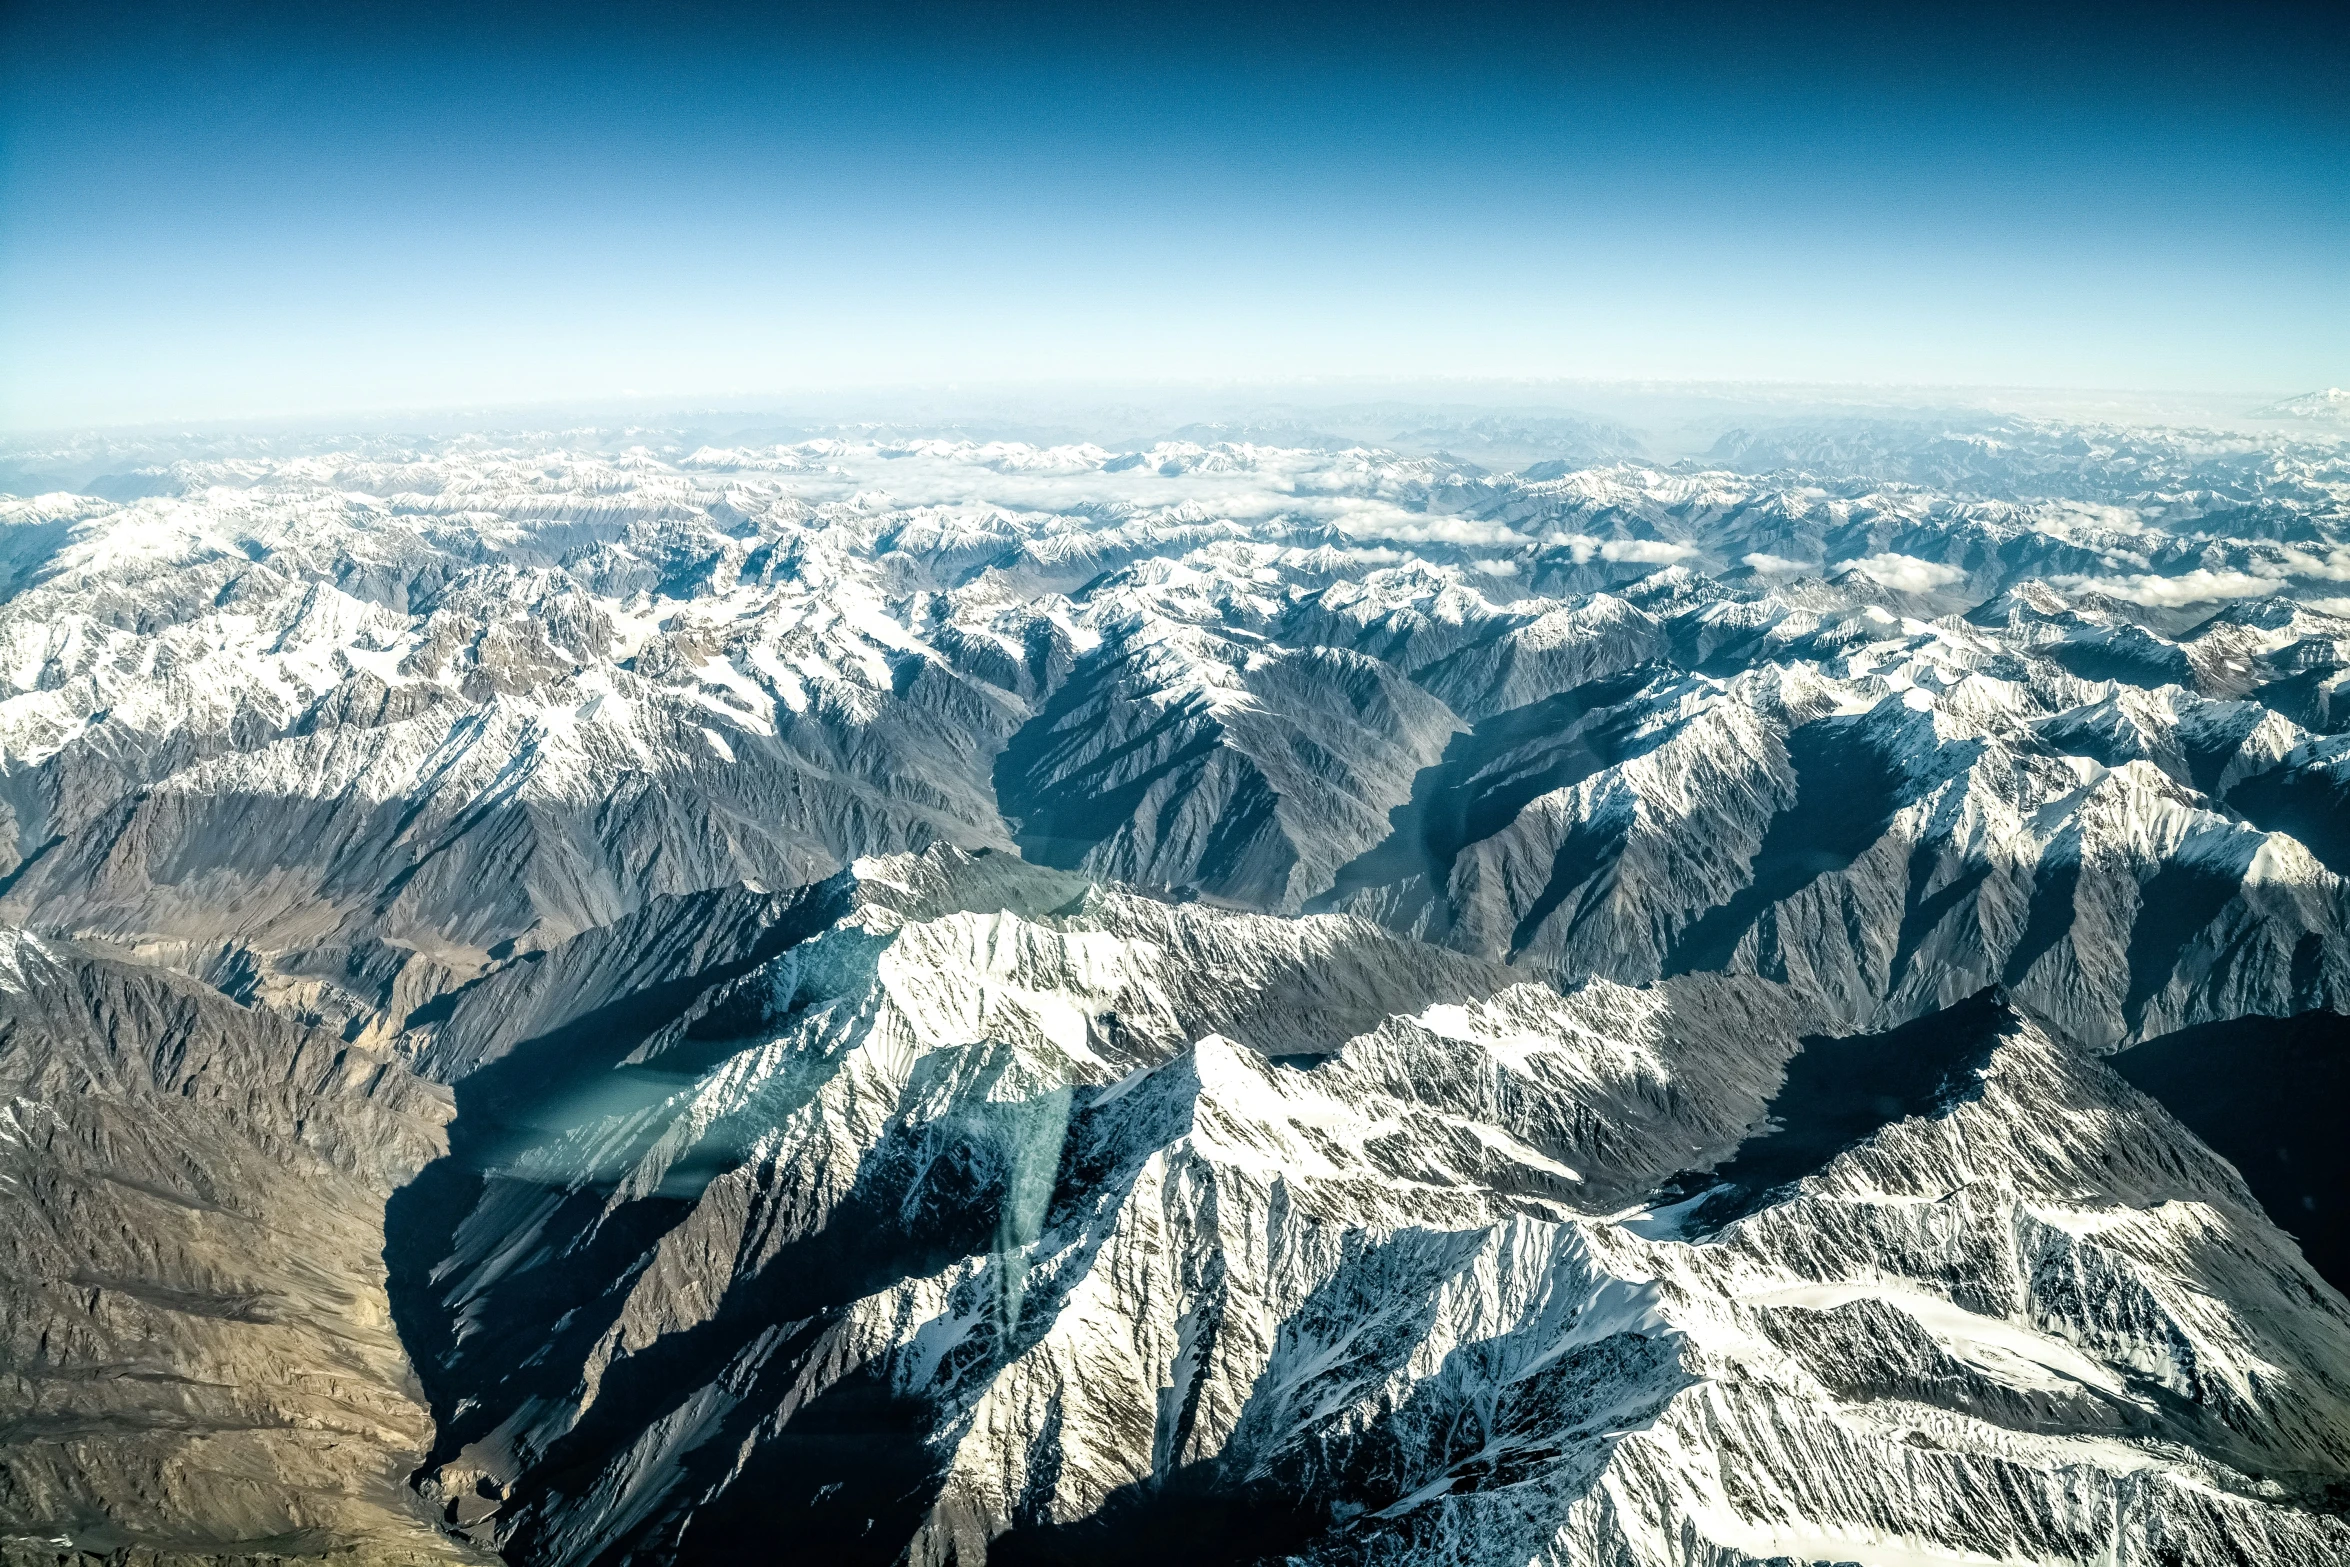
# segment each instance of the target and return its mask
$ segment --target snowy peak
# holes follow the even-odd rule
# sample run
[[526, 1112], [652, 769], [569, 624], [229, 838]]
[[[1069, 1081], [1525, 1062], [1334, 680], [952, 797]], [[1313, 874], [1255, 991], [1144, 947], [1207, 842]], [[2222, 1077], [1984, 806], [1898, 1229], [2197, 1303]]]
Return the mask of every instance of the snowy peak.
[[2350, 392], [2339, 388], [2329, 388], [2282, 400], [2258, 411], [2266, 417], [2317, 420], [2338, 422], [2350, 420]]
[[[1609, 1546], [1634, 1561], [1673, 1561], [1691, 1538], [1733, 1561], [1839, 1537], [1918, 1556], [1992, 1544], [1994, 1560], [2080, 1559], [2131, 1508], [2169, 1539], [2252, 1534], [2281, 1561], [2322, 1562], [2350, 1537], [2251, 1478], [2343, 1470], [2350, 1313], [2310, 1279], [2234, 1175], [2151, 1104], [1988, 994], [1891, 1035], [1801, 1038], [1803, 1006], [1771, 984], [1699, 976], [1640, 991], [1598, 981], [1568, 994], [1341, 919], [1275, 920], [1097, 892], [1045, 909], [1070, 882], [993, 857], [937, 852], [859, 866], [849, 917], [694, 1004], [667, 1058], [700, 1057], [636, 1110], [619, 1082], [575, 1096], [585, 1118], [501, 1159], [416, 1308], [463, 1324], [426, 1380], [454, 1395], [434, 1495], [498, 1498], [460, 1507], [472, 1537], [510, 1552], [725, 1552], [786, 1504], [819, 1541], [888, 1531], [882, 1549], [926, 1561], [1122, 1548], [1206, 1490], [1245, 1502], [1305, 1560], [1507, 1559]], [[865, 1475], [794, 1437], [883, 1390], [904, 1418]], [[617, 1319], [576, 1257], [649, 1234]], [[500, 1348], [559, 1314], [610, 1320], [515, 1372]], [[1386, 1009], [1343, 1024], [1286, 999], [1308, 981]], [[558, 1227], [508, 1261], [489, 1215], [526, 1207]], [[641, 1163], [609, 1196], [580, 1150], [632, 1148]], [[573, 1489], [556, 1478], [586, 1460], [627, 1484]]]
[[2330, 1564], [2350, 1556], [2350, 1316], [2339, 1274], [2331, 1062], [2350, 966], [2350, 452], [2320, 428], [2162, 429], [1966, 414], [1772, 423], [1676, 463], [1590, 422], [1378, 411], [1327, 428], [1303, 419], [1111, 434], [916, 428], [589, 430], [431, 439], [96, 441], [0, 456], [53, 494], [0, 500], [0, 905], [0, 1308], [27, 1418], [0, 1422], [0, 1531], [93, 1553], [190, 1547], [683, 1567], [801, 1554], [877, 1566], [1144, 1560], [1744, 1567], [1776, 1560]]

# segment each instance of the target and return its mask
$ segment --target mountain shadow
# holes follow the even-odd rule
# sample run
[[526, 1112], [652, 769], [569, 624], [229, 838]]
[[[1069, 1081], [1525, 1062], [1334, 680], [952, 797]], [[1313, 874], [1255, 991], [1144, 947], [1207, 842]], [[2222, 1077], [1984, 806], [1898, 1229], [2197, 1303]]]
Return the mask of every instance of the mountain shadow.
[[1661, 672], [1655, 665], [1643, 665], [1493, 716], [1452, 737], [1439, 761], [1416, 774], [1409, 800], [1391, 810], [1389, 836], [1338, 870], [1334, 885], [1309, 907], [1332, 908], [1354, 892], [1423, 876], [1432, 887], [1442, 887], [1462, 850], [1507, 828], [1535, 798], [1572, 785], [1626, 759], [1626, 747], [1641, 715], [1625, 705]]
[[1932, 1115], [1963, 1093], [2016, 1020], [2004, 991], [1994, 986], [1958, 1004], [1882, 1033], [1845, 1036], [1807, 1035], [1788, 1064], [1783, 1085], [1767, 1106], [1768, 1129], [1742, 1143], [1729, 1160], [1708, 1172], [1681, 1176], [1672, 1184], [1683, 1193], [1712, 1188], [1685, 1226], [1690, 1234], [1713, 1232], [1766, 1206], [1773, 1194], [1820, 1170], [1885, 1127], [1913, 1116]]
[[2157, 1100], [2208, 1145], [2235, 1164], [2271, 1219], [2298, 1240], [2310, 1265], [2338, 1289], [2350, 1294], [2350, 1138], [2343, 1134], [2342, 1107], [2350, 1101], [2350, 1018], [2327, 1010], [2286, 1017], [2247, 1017], [2184, 1028], [2124, 1051], [2109, 1062], [2128, 1082]]
[[1820, 876], [1842, 872], [1883, 835], [1899, 806], [1903, 778], [1892, 763], [1862, 739], [1849, 721], [1823, 718], [1794, 728], [1785, 741], [1797, 784], [1793, 801], [1771, 819], [1752, 865], [1750, 882], [1683, 930], [1662, 966], [1665, 977], [1725, 969], [1744, 935], [1771, 906], [1799, 892]]

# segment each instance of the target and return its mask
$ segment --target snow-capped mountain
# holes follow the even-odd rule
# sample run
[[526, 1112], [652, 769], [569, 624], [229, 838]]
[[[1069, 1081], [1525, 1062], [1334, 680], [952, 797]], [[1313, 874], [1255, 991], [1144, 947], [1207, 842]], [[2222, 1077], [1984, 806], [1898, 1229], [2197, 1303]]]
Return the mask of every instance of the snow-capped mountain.
[[2262, 409], [2261, 413], [2269, 417], [2337, 421], [2350, 420], [2350, 392], [2340, 388], [2329, 388], [2286, 399]]
[[[2333, 1562], [2350, 1553], [2350, 1306], [2295, 1248], [2340, 1219], [2241, 1164], [2311, 1134], [2195, 1104], [2262, 1027], [2340, 1039], [2350, 975], [2350, 450], [2337, 438], [1919, 416], [1749, 428], [1676, 465], [1602, 423], [1380, 414], [1384, 447], [1286, 422], [1187, 427], [1138, 446], [872, 430], [773, 437], [650, 431], [14, 451], [2, 473], [74, 479], [0, 504], [0, 914], [20, 930], [0, 1006], [9, 1167], [13, 1412], [0, 1417], [0, 1535], [215, 1557], [270, 1540], [522, 1563], [729, 1562], [782, 1535], [823, 1561], [1552, 1562]], [[215, 1211], [261, 1226], [247, 1252], [206, 1230]]]
[[[426, 1487], [470, 1538], [530, 1561], [718, 1559], [749, 1550], [782, 1518], [831, 1561], [1160, 1559], [1215, 1513], [1215, 1541], [1181, 1559], [1682, 1561], [1969, 1551], [2015, 1561], [2201, 1559], [2252, 1541], [2261, 1560], [2327, 1562], [2350, 1546], [2350, 1525], [2314, 1505], [2350, 1456], [2350, 1314], [2261, 1215], [2235, 1174], [2154, 1106], [1989, 992], [1890, 1035], [1806, 1038], [1800, 993], [1759, 980], [1695, 976], [1636, 991], [1599, 979], [1571, 993], [1341, 917], [1285, 921], [1151, 901], [1080, 878], [937, 850], [860, 864], [819, 898], [838, 919], [685, 1007], [586, 1042], [573, 1026], [499, 1044], [470, 1156], [433, 1175], [395, 1226], [412, 1328], [444, 1421]], [[501, 976], [461, 997], [448, 1025], [491, 1037], [518, 1008]]]

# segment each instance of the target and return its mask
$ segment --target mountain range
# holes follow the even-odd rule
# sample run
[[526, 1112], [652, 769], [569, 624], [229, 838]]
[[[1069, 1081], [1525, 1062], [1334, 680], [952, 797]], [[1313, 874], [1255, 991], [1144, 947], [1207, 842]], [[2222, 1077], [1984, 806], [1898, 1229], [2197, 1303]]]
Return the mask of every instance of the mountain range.
[[1752, 423], [1668, 462], [1626, 427], [1576, 416], [1389, 409], [1184, 426], [1142, 443], [900, 430], [610, 431], [34, 445], [1, 454], [0, 956], [0, 1559], [7, 1562], [1044, 1563], [2331, 1563], [2350, 1558], [2350, 1277], [2336, 1120], [2350, 1009], [2350, 444], [2342, 436], [1915, 413]]

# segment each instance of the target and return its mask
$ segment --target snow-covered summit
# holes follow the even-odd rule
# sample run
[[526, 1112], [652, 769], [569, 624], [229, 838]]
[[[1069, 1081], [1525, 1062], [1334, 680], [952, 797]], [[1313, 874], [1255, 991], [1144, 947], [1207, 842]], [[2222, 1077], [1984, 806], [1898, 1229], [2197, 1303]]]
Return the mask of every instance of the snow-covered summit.
[[[2331, 438], [1978, 419], [1774, 426], [1668, 465], [1605, 433], [1495, 424], [1465, 457], [1265, 427], [1192, 428], [1125, 445], [874, 428], [675, 438], [655, 430], [57, 450], [7, 460], [72, 482], [0, 500], [0, 905], [0, 1069], [23, 1079], [0, 1124], [0, 1233], [50, 1237], [0, 1297], [47, 1400], [111, 1386], [130, 1342], [193, 1383], [226, 1364], [286, 1430], [380, 1433], [226, 1502], [165, 1482], [185, 1453], [141, 1381], [71, 1474], [37, 1422], [0, 1437], [0, 1476], [37, 1475], [48, 1533], [113, 1551], [86, 1517], [134, 1507], [146, 1539], [241, 1540], [370, 1515], [303, 1490], [416, 1469], [452, 1556], [492, 1544], [516, 1563], [745, 1560], [786, 1526], [830, 1561], [1113, 1560], [1201, 1519], [1248, 1519], [1240, 1560], [1643, 1563], [2336, 1561], [2350, 1448], [2349, 1307], [2294, 1251], [2324, 1192], [2224, 1161], [2093, 1057], [2176, 1049], [2197, 1111], [2264, 1034], [2350, 1011], [2350, 454]], [[272, 1249], [250, 1313], [203, 1277], [172, 1182], [207, 1157], [246, 1171], [260, 1211], [332, 1230], [338, 1299], [375, 1301], [377, 1258], [424, 1404], [379, 1334], [352, 1412], [250, 1373], [282, 1312], [295, 1368], [331, 1348], [336, 1310]], [[437, 1123], [305, 1206], [311, 1136], [349, 1163], [373, 1093], [432, 1096], [419, 1074], [455, 1088], [451, 1152], [383, 1208], [383, 1189], [439, 1152]], [[57, 1124], [143, 1153], [101, 1203], [43, 1162]], [[1554, 436], [1590, 451], [1502, 472], [1502, 452]], [[207, 1431], [261, 1429], [243, 1397], [207, 1402]], [[139, 1085], [183, 1060], [188, 1103]]]

